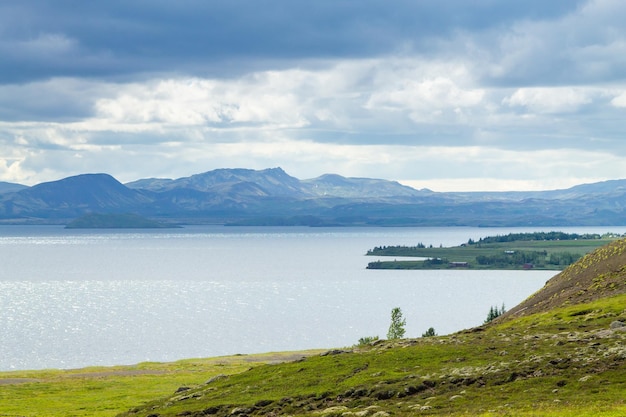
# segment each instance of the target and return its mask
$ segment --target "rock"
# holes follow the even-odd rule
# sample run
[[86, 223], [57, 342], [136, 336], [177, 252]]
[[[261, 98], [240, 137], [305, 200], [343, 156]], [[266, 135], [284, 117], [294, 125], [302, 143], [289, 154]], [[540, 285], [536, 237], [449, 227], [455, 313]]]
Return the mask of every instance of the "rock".
[[191, 388], [186, 386], [182, 386], [178, 388], [175, 392], [175, 393], [179, 393], [187, 391], [191, 389]]
[[253, 411], [252, 409], [243, 407], [237, 407], [232, 410], [230, 414], [233, 415], [243, 415], [248, 414]]
[[335, 355], [341, 354], [350, 353], [350, 351], [337, 349], [332, 350], [328, 351], [327, 351], [320, 354], [320, 356], [324, 356]]
[[614, 330], [626, 331], [626, 323], [625, 323], [621, 321], [614, 321], [610, 324], [610, 328]]
[[329, 414], [333, 414], [347, 411], [348, 409], [348, 407], [344, 406], [334, 406], [325, 409], [319, 412], [319, 414], [324, 415]]
[[260, 400], [255, 403], [255, 407], [261, 407], [259, 408], [265, 407], [273, 403], [273, 401], [269, 400]]
[[397, 394], [395, 391], [391, 390], [385, 390], [378, 392], [375, 394], [375, 398], [378, 400], [387, 400], [393, 398]]
[[209, 379], [205, 384], [209, 384], [219, 380], [229, 378], [225, 375], [223, 374], [219, 374]]
[[371, 416], [374, 417], [386, 417], [390, 416], [390, 414], [384, 411], [378, 411]]

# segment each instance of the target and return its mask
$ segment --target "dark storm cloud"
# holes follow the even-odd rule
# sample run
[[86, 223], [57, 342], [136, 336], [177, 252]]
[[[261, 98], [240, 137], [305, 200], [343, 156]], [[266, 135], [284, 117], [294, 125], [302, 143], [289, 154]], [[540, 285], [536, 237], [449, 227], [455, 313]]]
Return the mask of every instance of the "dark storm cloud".
[[183, 73], [204, 76], [230, 76], [267, 66], [278, 67], [294, 60], [315, 60], [365, 57], [388, 54], [402, 49], [415, 50], [426, 53], [438, 47], [437, 39], [447, 39], [460, 31], [481, 31], [496, 27], [505, 27], [515, 21], [527, 19], [548, 19], [575, 10], [579, 3], [572, 0], [508, 2], [490, 0], [433, 2], [408, 0], [388, 1], [319, 0], [315, 1], [254, 0], [106, 1], [61, 1], [27, 0], [0, 4], [0, 48], [3, 58], [0, 62], [0, 83], [21, 82], [60, 76], [127, 77], [137, 73]]

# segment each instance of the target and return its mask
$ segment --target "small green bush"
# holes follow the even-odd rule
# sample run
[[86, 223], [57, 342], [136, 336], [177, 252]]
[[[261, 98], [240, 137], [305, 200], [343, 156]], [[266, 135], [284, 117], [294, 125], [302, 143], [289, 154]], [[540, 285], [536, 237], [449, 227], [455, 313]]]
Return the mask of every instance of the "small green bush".
[[379, 336], [367, 336], [365, 337], [359, 338], [357, 346], [363, 346], [368, 345], [374, 342], [379, 340]]
[[430, 327], [426, 332], [422, 333], [422, 337], [432, 337], [437, 336], [437, 333], [436, 333], [434, 328], [432, 327]]

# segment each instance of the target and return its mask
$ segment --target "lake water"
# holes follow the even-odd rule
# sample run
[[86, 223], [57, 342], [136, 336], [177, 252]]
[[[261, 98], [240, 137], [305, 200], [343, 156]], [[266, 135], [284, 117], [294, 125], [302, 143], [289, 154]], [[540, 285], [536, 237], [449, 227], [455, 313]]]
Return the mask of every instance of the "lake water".
[[[367, 250], [380, 245], [454, 245], [489, 235], [541, 230], [514, 228], [307, 228], [192, 226], [181, 229], [130, 231], [67, 230], [57, 226], [0, 226], [0, 370], [83, 367], [93, 365], [130, 364], [145, 361], [170, 361], [183, 358], [349, 346], [365, 336], [386, 336], [392, 307], [401, 307], [406, 321], [407, 337], [418, 337], [431, 326], [441, 335], [481, 324], [493, 304], [512, 307], [543, 286], [556, 273], [545, 271], [399, 271], [365, 270], [367, 263], [379, 258], [363, 256]], [[570, 232], [626, 232], [623, 228], [558, 228]]]

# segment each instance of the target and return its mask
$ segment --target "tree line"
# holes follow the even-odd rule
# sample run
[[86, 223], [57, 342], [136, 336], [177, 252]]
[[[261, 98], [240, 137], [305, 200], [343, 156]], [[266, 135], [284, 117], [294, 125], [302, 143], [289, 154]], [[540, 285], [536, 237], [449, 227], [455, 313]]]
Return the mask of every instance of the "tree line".
[[467, 243], [471, 245], [474, 244], [497, 243], [519, 241], [541, 241], [570, 240], [582, 240], [599, 239], [603, 236], [599, 234], [589, 234], [568, 233], [557, 231], [550, 232], [542, 232], [520, 233], [510, 233], [506, 235], [499, 235], [480, 238], [477, 242], [470, 238]]
[[578, 260], [582, 255], [576, 253], [566, 252], [557, 252], [549, 254], [545, 251], [513, 251], [509, 253], [506, 252], [498, 254], [486, 255], [480, 255], [476, 256], [476, 262], [480, 265], [499, 265], [503, 266], [516, 265], [532, 264], [536, 266], [553, 265], [557, 265], [566, 266], [571, 264]]

